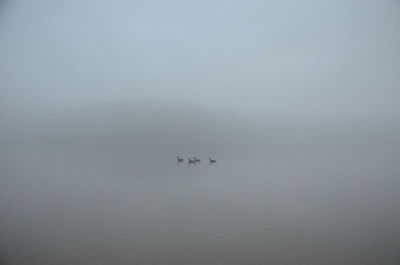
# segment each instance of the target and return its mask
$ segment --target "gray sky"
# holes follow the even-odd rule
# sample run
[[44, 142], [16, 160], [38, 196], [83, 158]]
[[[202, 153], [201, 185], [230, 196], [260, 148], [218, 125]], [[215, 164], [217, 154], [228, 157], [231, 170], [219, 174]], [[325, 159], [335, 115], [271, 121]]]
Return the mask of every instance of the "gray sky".
[[396, 121], [400, 110], [398, 106], [400, 77], [400, 4], [396, 0], [280, 1], [106, 1], [49, 1], [7, 0], [0, 5], [0, 83], [3, 112], [12, 115], [30, 116], [45, 111], [75, 107], [104, 101], [150, 99], [189, 103], [227, 112], [294, 120], [383, 119]]

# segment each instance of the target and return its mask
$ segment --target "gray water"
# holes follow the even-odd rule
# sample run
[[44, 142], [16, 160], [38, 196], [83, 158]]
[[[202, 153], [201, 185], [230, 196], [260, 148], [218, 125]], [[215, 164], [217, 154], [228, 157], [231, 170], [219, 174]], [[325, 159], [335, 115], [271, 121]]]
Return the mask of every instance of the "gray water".
[[[286, 127], [281, 130], [282, 134], [267, 134], [268, 130], [255, 133], [251, 137], [238, 128], [235, 144], [233, 138], [216, 148], [209, 131], [222, 141], [221, 128], [213, 123], [195, 135], [182, 128], [187, 135], [180, 146], [177, 137], [165, 136], [169, 130], [161, 129], [161, 134], [142, 134], [141, 138], [109, 134], [94, 134], [105, 130], [93, 125], [82, 134], [68, 133], [69, 138], [61, 135], [65, 127], [51, 133], [56, 137], [14, 137], [12, 141], [4, 142], [1, 154], [0, 205], [0, 265], [26, 264], [83, 264], [171, 264], [352, 264], [400, 264], [400, 191], [399, 139], [394, 131], [377, 130], [361, 133], [357, 130], [319, 131], [312, 129], [297, 130]], [[196, 155], [204, 160], [196, 165], [176, 164], [176, 154], [185, 157]], [[190, 121], [181, 120], [175, 123], [194, 129]], [[206, 161], [210, 155], [219, 160], [212, 166]]]

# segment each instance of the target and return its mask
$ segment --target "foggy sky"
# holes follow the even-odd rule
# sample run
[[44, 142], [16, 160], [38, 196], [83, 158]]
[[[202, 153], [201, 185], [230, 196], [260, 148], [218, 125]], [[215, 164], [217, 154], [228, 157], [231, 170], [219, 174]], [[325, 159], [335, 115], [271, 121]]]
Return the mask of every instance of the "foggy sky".
[[244, 114], [261, 118], [266, 115], [278, 119], [299, 120], [349, 120], [358, 119], [396, 121], [399, 112], [400, 56], [400, 7], [398, 1], [391, 0], [289, 1], [80, 1], [17, 1], [1, 1], [0, 10], [0, 79], [2, 112], [8, 117], [19, 118], [34, 117], [40, 113], [105, 101], [154, 99], [193, 104], [237, 115]]

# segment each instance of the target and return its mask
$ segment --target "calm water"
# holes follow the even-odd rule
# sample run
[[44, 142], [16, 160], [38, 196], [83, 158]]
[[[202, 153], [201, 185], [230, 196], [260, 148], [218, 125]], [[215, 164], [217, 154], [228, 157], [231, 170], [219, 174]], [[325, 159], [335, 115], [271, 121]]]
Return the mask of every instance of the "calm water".
[[[400, 209], [399, 152], [395, 143], [381, 140], [369, 145], [342, 145], [333, 144], [272, 146], [264, 151], [235, 155], [224, 154], [216, 157], [219, 161], [214, 166], [204, 162], [197, 165], [176, 164], [176, 153], [158, 152], [148, 155], [137, 154], [134, 149], [124, 148], [116, 150], [96, 148], [21, 145], [2, 152], [2, 165], [0, 209], [0, 264], [12, 265], [17, 264], [83, 264], [219, 264], [400, 264]], [[208, 159], [204, 153], [201, 158]]]

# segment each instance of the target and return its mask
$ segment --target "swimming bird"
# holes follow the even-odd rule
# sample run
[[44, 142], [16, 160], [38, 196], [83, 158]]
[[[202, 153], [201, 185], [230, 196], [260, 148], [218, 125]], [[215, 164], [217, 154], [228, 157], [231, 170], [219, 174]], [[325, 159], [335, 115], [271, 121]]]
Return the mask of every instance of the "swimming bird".
[[201, 162], [201, 160], [196, 158], [197, 157], [194, 157], [194, 161], [197, 162]]
[[215, 160], [210, 157], [209, 159], [209, 163], [212, 164], [212, 163], [216, 163], [216, 160]]
[[193, 160], [189, 158], [188, 159], [188, 163], [190, 164], [194, 163], [193, 164], [196, 162], [193, 158]]
[[178, 155], [177, 158], [177, 163], [183, 162], [184, 160], [184, 159], [179, 157]]

